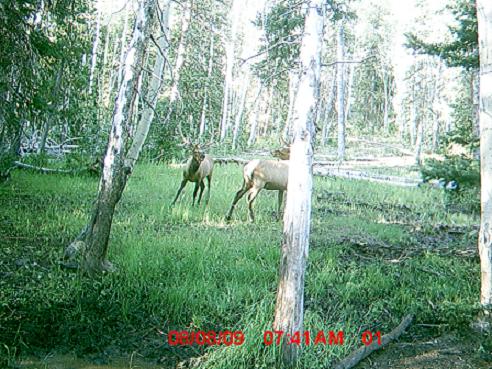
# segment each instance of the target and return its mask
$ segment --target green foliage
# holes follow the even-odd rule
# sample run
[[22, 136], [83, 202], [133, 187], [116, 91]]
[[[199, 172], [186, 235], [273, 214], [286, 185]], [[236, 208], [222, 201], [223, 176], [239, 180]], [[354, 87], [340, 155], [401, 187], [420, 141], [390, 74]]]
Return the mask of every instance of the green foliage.
[[422, 176], [425, 180], [434, 179], [443, 179], [447, 182], [454, 180], [458, 182], [460, 186], [469, 186], [478, 187], [480, 184], [480, 168], [479, 161], [470, 159], [460, 156], [453, 156], [447, 157], [445, 161], [430, 159], [426, 160], [424, 165], [421, 170]]
[[460, 0], [454, 2], [449, 6], [455, 18], [458, 22], [458, 26], [448, 26], [449, 30], [453, 38], [453, 41], [444, 43], [427, 43], [420, 39], [418, 35], [414, 34], [406, 34], [407, 40], [407, 47], [414, 49], [418, 53], [423, 54], [439, 56], [448, 66], [453, 67], [460, 66], [469, 69], [475, 69], [479, 68], [478, 35], [478, 27], [476, 9], [476, 0]]

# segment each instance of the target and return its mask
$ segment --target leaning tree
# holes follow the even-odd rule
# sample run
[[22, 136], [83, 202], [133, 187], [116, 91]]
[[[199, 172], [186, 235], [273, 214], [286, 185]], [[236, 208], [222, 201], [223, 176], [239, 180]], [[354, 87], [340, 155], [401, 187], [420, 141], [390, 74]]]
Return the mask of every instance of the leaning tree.
[[[149, 45], [150, 36], [156, 22], [157, 4], [156, 0], [139, 0], [132, 38], [127, 50], [123, 70], [122, 81], [118, 91], [112, 116], [112, 123], [105, 156], [103, 162], [103, 169], [99, 185], [99, 191], [88, 223], [76, 240], [69, 245], [65, 253], [65, 257], [72, 258], [80, 252], [83, 256], [81, 266], [83, 270], [90, 273], [111, 270], [113, 265], [107, 260], [108, 243], [112, 224], [113, 214], [144, 143], [154, 114], [157, 97], [162, 78], [168, 37], [164, 35], [152, 38], [158, 45], [158, 52], [155, 63], [144, 99], [147, 105], [135, 129], [129, 130], [137, 97], [137, 86], [142, 73], [145, 56]], [[159, 16], [161, 28], [166, 34], [168, 26], [169, 0], [163, 0], [158, 8], [163, 10]]]

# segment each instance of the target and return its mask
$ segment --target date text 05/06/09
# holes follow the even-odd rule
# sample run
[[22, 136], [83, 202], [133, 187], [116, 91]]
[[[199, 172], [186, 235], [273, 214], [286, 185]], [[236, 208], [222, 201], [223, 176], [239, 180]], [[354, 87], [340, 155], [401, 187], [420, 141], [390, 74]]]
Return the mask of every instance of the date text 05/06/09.
[[[344, 332], [340, 331], [336, 332], [331, 330], [314, 332], [305, 331], [301, 332], [297, 331], [291, 334], [276, 330], [272, 331], [268, 330], [263, 333], [263, 342], [265, 346], [275, 345], [279, 345], [283, 342], [294, 345], [344, 345]], [[245, 334], [241, 331], [225, 331], [221, 332], [209, 331], [200, 331], [194, 332], [173, 330], [168, 333], [168, 344], [172, 346], [181, 345], [222, 345], [229, 346], [233, 345], [238, 346], [243, 344], [245, 340]], [[378, 345], [382, 345], [381, 331], [372, 332], [367, 330], [361, 334], [361, 340], [364, 345], [368, 346], [374, 343]]]

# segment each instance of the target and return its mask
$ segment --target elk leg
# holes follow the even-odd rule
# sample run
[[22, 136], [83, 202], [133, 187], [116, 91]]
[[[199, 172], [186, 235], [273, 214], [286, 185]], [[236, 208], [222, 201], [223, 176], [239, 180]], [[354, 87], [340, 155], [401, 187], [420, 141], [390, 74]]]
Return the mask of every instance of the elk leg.
[[242, 188], [238, 191], [237, 192], [227, 215], [226, 216], [225, 220], [228, 221], [230, 221], [234, 209], [237, 203], [244, 195], [249, 189], [244, 181], [243, 184]]
[[208, 186], [206, 198], [206, 205], [208, 205], [210, 197], [211, 184], [212, 176], [210, 175], [205, 178], [207, 178]]
[[201, 181], [200, 182], [200, 191], [198, 199], [198, 204], [200, 204], [203, 193], [205, 186], [205, 184], [203, 180]]
[[255, 221], [254, 217], [253, 208], [253, 203], [255, 199], [259, 192], [260, 192], [261, 188], [253, 187], [248, 194], [248, 199], [247, 197], [248, 204], [249, 218], [251, 222], [254, 222]]
[[278, 191], [278, 207], [277, 216], [277, 220], [279, 220], [281, 219], [283, 215], [282, 208], [283, 199], [284, 195], [284, 191], [280, 191], [282, 190]]
[[181, 183], [180, 188], [179, 188], [175, 198], [171, 205], [172, 207], [175, 204], [182, 191], [186, 185], [187, 184], [187, 180], [185, 179], [183, 179]]
[[198, 192], [198, 190], [200, 187], [200, 181], [198, 181], [197, 183], [196, 181], [195, 187], [193, 193], [193, 198], [192, 205], [193, 207], [195, 203], [195, 199]]

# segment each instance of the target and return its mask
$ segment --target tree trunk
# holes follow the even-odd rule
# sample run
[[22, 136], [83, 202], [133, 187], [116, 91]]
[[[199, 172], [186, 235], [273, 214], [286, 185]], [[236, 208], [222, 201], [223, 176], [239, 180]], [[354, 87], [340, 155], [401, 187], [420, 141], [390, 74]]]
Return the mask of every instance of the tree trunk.
[[336, 75], [334, 74], [332, 78], [328, 97], [326, 103], [325, 108], [323, 128], [322, 130], [321, 145], [325, 147], [331, 126], [330, 121], [331, 123], [331, 119], [333, 108], [333, 103], [335, 95], [336, 83]]
[[185, 2], [184, 5], [181, 28], [181, 35], [180, 40], [176, 54], [175, 66], [174, 66], [172, 74], [173, 81], [170, 94], [168, 116], [167, 114], [167, 119], [169, 119], [172, 108], [172, 104], [175, 102], [178, 97], [179, 93], [178, 91], [180, 76], [181, 69], [183, 65], [186, 45], [186, 38], [191, 19], [192, 13], [192, 3]]
[[292, 114], [296, 97], [297, 95], [299, 78], [299, 74], [291, 70], [289, 73], [289, 103], [288, 112], [284, 128], [283, 136], [286, 138], [290, 136], [292, 118]]
[[128, 127], [136, 97], [135, 91], [144, 57], [144, 51], [154, 22], [155, 0], [147, 0], [138, 2], [138, 6], [132, 40], [130, 42], [124, 65], [121, 87], [118, 92], [113, 113], [112, 122], [104, 164], [103, 171], [99, 185], [99, 192], [88, 225], [76, 241], [83, 242], [84, 257], [82, 263], [82, 269], [90, 273], [111, 270], [113, 265], [107, 260], [107, 249], [115, 206], [119, 202], [132, 168], [125, 165], [124, 150], [127, 144], [125, 140], [127, 135], [126, 128]]
[[[306, 18], [300, 53], [300, 74], [298, 98], [295, 103], [293, 125], [293, 143], [291, 147], [290, 164], [284, 222], [279, 284], [277, 294], [275, 314], [274, 329], [284, 331], [284, 336], [303, 331], [304, 276], [309, 247], [309, 241], [311, 210], [313, 148], [314, 136], [314, 122], [319, 89], [318, 88], [320, 71], [321, 48], [323, 37], [323, 0], [310, 1]], [[285, 365], [293, 365], [297, 360], [299, 353], [299, 346], [290, 344], [288, 339], [283, 339], [282, 344], [282, 359]]]
[[101, 14], [101, 10], [99, 8], [96, 20], [96, 25], [95, 36], [93, 44], [92, 52], [91, 57], [91, 64], [90, 68], [89, 85], [88, 89], [89, 95], [92, 91], [92, 86], [95, 68], [96, 68], [97, 58], [97, 54], [100, 35]]
[[230, 100], [234, 60], [234, 47], [237, 29], [239, 0], [232, 0], [231, 13], [231, 36], [225, 44], [226, 63], [226, 67], [224, 83], [223, 106], [222, 113], [222, 117], [220, 125], [220, 142], [223, 142], [226, 138], [229, 127], [229, 100]]
[[131, 4], [125, 3], [124, 25], [123, 28], [121, 36], [120, 47], [120, 54], [118, 72], [118, 78], [117, 83], [116, 90], [119, 91], [123, 74], [123, 70], [125, 61], [126, 41], [126, 39], [128, 28], [129, 7], [131, 7]]
[[479, 38], [480, 64], [480, 123], [481, 171], [481, 205], [482, 209], [481, 220], [481, 225], [479, 237], [479, 251], [481, 263], [481, 294], [480, 301], [483, 309], [489, 313], [489, 319], [492, 308], [492, 45], [492, 2], [485, 0], [477, 0], [477, 7]]
[[232, 148], [235, 149], [237, 145], [237, 141], [239, 136], [241, 122], [244, 110], [245, 103], [249, 82], [249, 71], [244, 71], [245, 74], [242, 86], [241, 96], [240, 97], [238, 111], [236, 115], [233, 136]]
[[382, 78], [383, 82], [384, 103], [383, 112], [383, 123], [384, 131], [387, 135], [389, 132], [389, 111], [388, 113], [389, 105], [389, 88], [388, 84], [389, 84], [387, 72], [385, 71], [384, 70]]
[[250, 146], [254, 144], [256, 139], [256, 135], [257, 127], [259, 117], [260, 107], [259, 107], [261, 92], [262, 94], [263, 87], [261, 84], [258, 89], [258, 92], [254, 101], [254, 103], [252, 111], [250, 117], [250, 132], [247, 145]]
[[414, 157], [416, 166], [420, 166], [421, 164], [421, 155], [424, 137], [424, 123], [422, 120], [418, 125], [418, 132], [415, 147], [415, 153]]
[[208, 94], [209, 84], [211, 84], [211, 79], [213, 67], [214, 45], [214, 33], [212, 30], [210, 38], [210, 43], [209, 58], [207, 76], [207, 85], [205, 86], [204, 95], [201, 114], [199, 134], [199, 139], [203, 136], [206, 130], [206, 115], [208, 104]]
[[344, 39], [343, 20], [340, 20], [337, 35], [337, 103], [338, 125], [338, 144], [337, 157], [339, 161], [343, 161], [345, 157], [345, 109], [344, 104], [345, 100], [344, 91], [345, 84], [344, 77], [344, 66], [343, 62], [344, 58]]
[[49, 132], [52, 121], [55, 116], [53, 109], [57, 109], [57, 99], [63, 73], [64, 66], [65, 62], [62, 60], [58, 71], [51, 95], [53, 100], [53, 103], [47, 114], [46, 120], [39, 148], [38, 149], [38, 154], [43, 153], [45, 149], [47, 137]]

